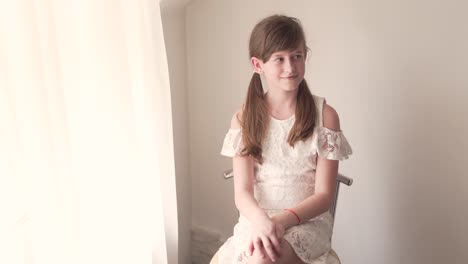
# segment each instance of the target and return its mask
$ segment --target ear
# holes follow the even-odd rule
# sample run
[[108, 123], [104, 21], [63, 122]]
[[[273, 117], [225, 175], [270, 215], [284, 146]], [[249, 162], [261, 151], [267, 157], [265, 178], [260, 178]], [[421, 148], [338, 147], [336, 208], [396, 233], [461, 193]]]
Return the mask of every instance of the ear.
[[263, 72], [263, 61], [258, 58], [254, 57], [251, 58], [251, 63], [253, 67], [254, 72], [256, 72], [260, 74], [264, 73]]

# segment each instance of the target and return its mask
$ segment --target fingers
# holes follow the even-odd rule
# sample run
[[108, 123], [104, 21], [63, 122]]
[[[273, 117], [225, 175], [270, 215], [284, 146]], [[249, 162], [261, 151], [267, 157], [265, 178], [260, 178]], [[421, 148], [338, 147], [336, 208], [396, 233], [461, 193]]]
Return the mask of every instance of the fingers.
[[272, 243], [268, 237], [262, 237], [262, 241], [263, 247], [271, 261], [275, 262], [278, 257], [278, 255], [275, 251], [274, 247]]
[[251, 240], [248, 245], [247, 250], [248, 256], [252, 256], [253, 254], [254, 248], [254, 244], [252, 240]]
[[254, 250], [256, 250], [257, 251], [262, 259], [266, 257], [265, 256], [262, 249], [262, 242], [260, 238], [258, 237], [257, 237], [253, 240]]
[[279, 256], [279, 252], [281, 252], [281, 245], [280, 241], [277, 236], [273, 236], [271, 237], [270, 238], [270, 239], [272, 246], [277, 253], [278, 253], [277, 255]]
[[262, 229], [258, 231], [253, 231], [253, 229], [251, 240], [248, 244], [247, 251], [248, 255], [252, 256], [254, 253], [263, 259], [267, 256], [271, 261], [275, 262], [280, 256], [281, 248], [281, 244], [282, 238], [284, 234], [284, 229], [281, 225], [273, 223], [272, 225]]
[[282, 227], [281, 225], [276, 224], [273, 229], [272, 232], [270, 232], [268, 236], [272, 244], [275, 251], [277, 252], [277, 256], [279, 256], [279, 254], [281, 251], [281, 240], [283, 236]]

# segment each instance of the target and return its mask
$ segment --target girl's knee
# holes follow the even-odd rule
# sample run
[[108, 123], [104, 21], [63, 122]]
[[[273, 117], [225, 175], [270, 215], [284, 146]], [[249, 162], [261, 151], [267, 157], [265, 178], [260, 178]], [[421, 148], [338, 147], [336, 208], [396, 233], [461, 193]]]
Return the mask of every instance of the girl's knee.
[[292, 247], [289, 243], [288, 241], [284, 240], [282, 242], [282, 246], [281, 255], [277, 262], [274, 263], [277, 264], [293, 264], [291, 263], [298, 264], [305, 264], [301, 260], [297, 255]]

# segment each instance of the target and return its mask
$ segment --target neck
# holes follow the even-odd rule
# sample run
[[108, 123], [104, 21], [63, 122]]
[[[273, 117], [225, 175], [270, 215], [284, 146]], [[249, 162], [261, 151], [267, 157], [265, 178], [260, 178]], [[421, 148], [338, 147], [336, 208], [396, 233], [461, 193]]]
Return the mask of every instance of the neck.
[[271, 114], [275, 115], [284, 116], [289, 116], [295, 113], [297, 98], [297, 90], [289, 92], [269, 90], [266, 94], [266, 101]]

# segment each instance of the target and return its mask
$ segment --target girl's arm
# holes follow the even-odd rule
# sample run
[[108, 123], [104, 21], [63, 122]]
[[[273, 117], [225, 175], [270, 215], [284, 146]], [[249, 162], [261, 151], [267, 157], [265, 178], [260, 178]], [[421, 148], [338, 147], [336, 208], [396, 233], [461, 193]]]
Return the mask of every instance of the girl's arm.
[[251, 157], [243, 157], [235, 156], [233, 159], [234, 183], [235, 195], [235, 202], [236, 206], [240, 213], [248, 219], [250, 223], [255, 223], [260, 220], [269, 218], [263, 209], [259, 207], [257, 202], [254, 197], [253, 192], [253, 166], [254, 162]]
[[[259, 206], [253, 195], [254, 175], [254, 160], [248, 156], [236, 156], [233, 157], [233, 166], [235, 197], [235, 204], [240, 213], [248, 219], [250, 223], [254, 223], [261, 219], [268, 218], [267, 214]], [[239, 112], [233, 116], [231, 123], [231, 128], [236, 129], [240, 128], [239, 120], [238, 119]]]
[[[315, 185], [315, 194], [305, 199], [292, 209], [298, 216], [301, 220], [302, 223], [325, 212], [331, 207], [335, 196], [336, 186], [336, 179], [338, 172], [339, 161], [335, 160], [331, 160], [318, 156], [317, 159], [317, 163]], [[323, 111], [323, 126], [335, 131], [340, 131], [340, 126], [339, 117], [336, 111], [329, 105], [325, 104]], [[279, 222], [283, 224], [286, 229], [299, 223], [297, 219], [291, 212], [285, 211], [275, 216], [275, 217]]]
[[[253, 188], [254, 184], [254, 160], [248, 156], [241, 157], [237, 155], [233, 157], [233, 165], [235, 197], [235, 203], [237, 208], [242, 215], [247, 218], [251, 225], [253, 230], [252, 237], [252, 241], [249, 246], [249, 252], [251, 256], [254, 249], [261, 250], [261, 255], [265, 251], [272, 260], [277, 259], [277, 254], [274, 252], [280, 252], [280, 239], [284, 231], [283, 227], [274, 222], [270, 218], [262, 208], [260, 208], [254, 196], [254, 192]], [[231, 128], [236, 129], [240, 128], [239, 120], [237, 116], [241, 112], [237, 112], [233, 117], [231, 121]]]

